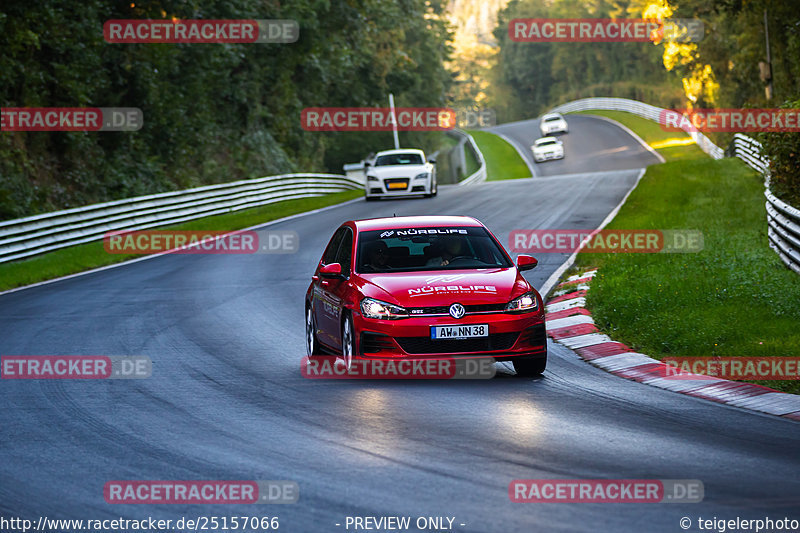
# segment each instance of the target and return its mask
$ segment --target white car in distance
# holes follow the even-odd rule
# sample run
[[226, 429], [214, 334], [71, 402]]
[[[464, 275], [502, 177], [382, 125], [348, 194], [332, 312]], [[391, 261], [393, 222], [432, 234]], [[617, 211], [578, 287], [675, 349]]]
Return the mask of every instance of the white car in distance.
[[554, 137], [548, 136], [536, 140], [531, 148], [535, 162], [541, 162], [549, 160], [562, 159], [564, 158], [564, 149], [562, 141]]
[[416, 149], [399, 149], [378, 152], [373, 159], [365, 162], [365, 197], [367, 201], [387, 197], [400, 197], [416, 195], [422, 195], [426, 197], [434, 197], [438, 191], [436, 172], [435, 159], [431, 158], [426, 160], [424, 151]]
[[543, 115], [539, 124], [541, 135], [544, 137], [554, 133], [568, 133], [568, 124], [562, 115], [558, 113], [552, 113]]

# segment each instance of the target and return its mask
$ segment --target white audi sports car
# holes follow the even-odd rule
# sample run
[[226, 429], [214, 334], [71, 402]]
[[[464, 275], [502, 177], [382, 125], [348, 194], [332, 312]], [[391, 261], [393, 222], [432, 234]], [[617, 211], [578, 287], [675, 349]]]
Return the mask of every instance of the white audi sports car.
[[398, 149], [378, 152], [373, 159], [365, 162], [365, 197], [367, 201], [389, 197], [401, 197], [419, 195], [426, 197], [434, 197], [438, 191], [435, 161], [432, 157], [427, 160], [423, 151], [416, 149]]

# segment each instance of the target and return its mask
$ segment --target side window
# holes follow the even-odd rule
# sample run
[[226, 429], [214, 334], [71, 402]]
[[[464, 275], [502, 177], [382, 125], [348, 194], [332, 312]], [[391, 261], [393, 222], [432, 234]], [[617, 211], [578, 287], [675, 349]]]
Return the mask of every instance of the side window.
[[323, 265], [330, 264], [336, 262], [336, 254], [345, 232], [349, 230], [346, 228], [339, 228], [331, 240], [327, 247], [323, 256], [322, 263]]
[[336, 256], [336, 262], [341, 264], [343, 274], [347, 274], [350, 272], [352, 255], [353, 236], [352, 231], [348, 228], [344, 228], [345, 230], [344, 236]]

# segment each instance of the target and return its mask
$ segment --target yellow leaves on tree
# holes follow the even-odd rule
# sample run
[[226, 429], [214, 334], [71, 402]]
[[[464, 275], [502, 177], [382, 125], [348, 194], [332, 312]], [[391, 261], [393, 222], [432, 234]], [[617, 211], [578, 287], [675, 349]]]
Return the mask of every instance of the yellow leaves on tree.
[[[683, 74], [682, 81], [684, 92], [690, 109], [699, 102], [709, 105], [714, 105], [719, 91], [719, 85], [716, 81], [711, 65], [703, 63], [696, 44], [671, 41], [654, 42], [654, 44], [663, 46], [662, 62], [667, 71], [675, 69]], [[663, 21], [673, 16], [673, 9], [667, 0], [653, 0], [649, 2], [645, 1], [641, 8], [642, 17], [646, 19], [658, 19]]]

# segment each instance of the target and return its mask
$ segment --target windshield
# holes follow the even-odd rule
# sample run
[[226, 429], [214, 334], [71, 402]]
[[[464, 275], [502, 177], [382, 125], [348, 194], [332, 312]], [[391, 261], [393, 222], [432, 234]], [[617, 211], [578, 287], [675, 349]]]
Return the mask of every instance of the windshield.
[[393, 154], [381, 155], [376, 159], [375, 166], [411, 165], [418, 165], [423, 163], [422, 158], [418, 153], [399, 153], [397, 154]]
[[557, 144], [557, 141], [553, 140], [548, 140], [546, 141], [540, 141], [536, 143], [537, 147], [540, 147], [553, 145]]
[[499, 245], [483, 227], [442, 227], [440, 228], [412, 228], [396, 230], [383, 230], [363, 232], [359, 234], [357, 255], [358, 273], [401, 272], [509, 267], [513, 266]]
[[559, 116], [552, 116], [548, 117], [545, 117], [545, 121], [547, 122], [556, 121], [560, 120], [562, 118]]

